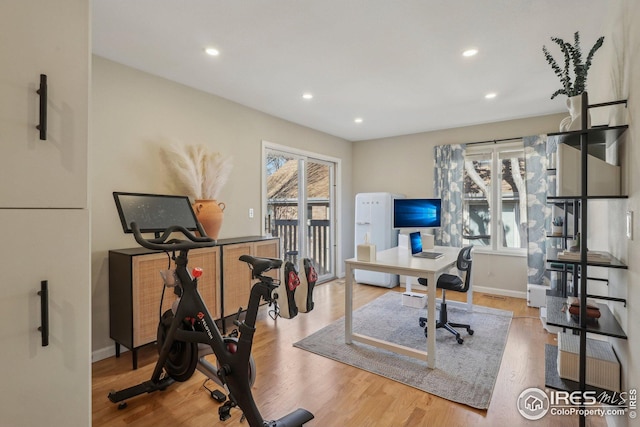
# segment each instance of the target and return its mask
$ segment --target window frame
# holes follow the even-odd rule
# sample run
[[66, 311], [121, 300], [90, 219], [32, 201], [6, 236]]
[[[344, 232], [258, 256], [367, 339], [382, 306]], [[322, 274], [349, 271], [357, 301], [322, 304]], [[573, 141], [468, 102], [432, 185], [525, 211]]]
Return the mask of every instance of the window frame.
[[[467, 147], [464, 157], [465, 165], [463, 175], [463, 180], [467, 177], [466, 163], [470, 158], [475, 157], [479, 159], [487, 156], [490, 160], [490, 167], [489, 206], [493, 207], [489, 213], [490, 217], [489, 225], [490, 245], [484, 246], [478, 245], [474, 246], [474, 252], [508, 255], [513, 256], [526, 256], [527, 252], [526, 245], [518, 248], [503, 246], [504, 231], [502, 191], [501, 187], [502, 183], [502, 169], [501, 164], [502, 160], [501, 153], [517, 152], [519, 156], [524, 157], [524, 144], [522, 140], [514, 142], [495, 144], [497, 143], [479, 144], [476, 146]], [[468, 212], [468, 200], [465, 195], [463, 186], [463, 212]], [[472, 241], [463, 237], [463, 244], [473, 244]], [[524, 199], [527, 200], [525, 186], [525, 195]]]

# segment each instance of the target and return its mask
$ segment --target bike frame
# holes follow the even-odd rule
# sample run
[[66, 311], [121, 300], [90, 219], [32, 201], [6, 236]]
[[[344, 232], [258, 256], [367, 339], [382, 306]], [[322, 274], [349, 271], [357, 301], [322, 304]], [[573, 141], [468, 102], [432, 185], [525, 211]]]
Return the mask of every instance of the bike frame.
[[[197, 227], [201, 237], [196, 236], [182, 226], [171, 226], [164, 230], [162, 235], [153, 239], [144, 239], [135, 221], [130, 224], [136, 241], [145, 248], [175, 253], [179, 251], [179, 255], [175, 258], [176, 272], [182, 291], [173, 319], [165, 336], [151, 379], [140, 384], [108, 395], [109, 399], [115, 403], [143, 394], [165, 389], [175, 381], [169, 375], [163, 376], [163, 371], [174, 342], [202, 343], [210, 346], [218, 361], [217, 378], [229, 389], [228, 401], [218, 410], [222, 419], [224, 414], [228, 415], [230, 408], [237, 405], [242, 411], [251, 427], [299, 427], [315, 417], [309, 412], [300, 408], [275, 421], [264, 421], [253, 398], [249, 373], [251, 351], [258, 309], [261, 299], [272, 303], [272, 292], [279, 285], [272, 278], [262, 275], [263, 272], [280, 267], [281, 260], [249, 257], [240, 259], [251, 265], [253, 278], [260, 279], [252, 287], [244, 321], [235, 320], [239, 333], [235, 351], [230, 351], [225, 340], [208, 310], [197, 288], [198, 280], [187, 271], [189, 249], [214, 246], [216, 241], [206, 236], [199, 222]], [[193, 319], [203, 330], [186, 330], [180, 327], [186, 319]], [[170, 238], [173, 232], [181, 232], [189, 241]]]
[[[237, 351], [233, 353], [230, 352], [219, 329], [209, 313], [204, 302], [197, 289], [197, 278], [192, 278], [186, 267], [188, 262], [187, 250], [182, 250], [175, 260], [176, 268], [176, 274], [182, 285], [182, 295], [172, 322], [161, 350], [151, 380], [155, 382], [159, 381], [173, 342], [178, 341], [202, 343], [210, 345], [218, 361], [220, 368], [217, 374], [223, 384], [227, 385], [232, 400], [240, 407], [251, 426], [257, 425], [261, 426], [264, 422], [255, 403], [250, 389], [249, 374], [247, 368], [251, 352], [258, 307], [262, 298], [269, 302], [271, 293], [276, 286], [271, 283], [267, 283], [264, 278], [253, 286], [251, 292], [244, 322], [237, 321], [239, 332]], [[183, 320], [189, 317], [196, 319], [203, 326], [203, 331], [190, 331], [178, 328]]]

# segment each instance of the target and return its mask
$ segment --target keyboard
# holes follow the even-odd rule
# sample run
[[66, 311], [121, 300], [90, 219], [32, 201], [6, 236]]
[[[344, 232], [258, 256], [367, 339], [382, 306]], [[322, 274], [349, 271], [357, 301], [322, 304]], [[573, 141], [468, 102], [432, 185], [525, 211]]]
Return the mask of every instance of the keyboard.
[[434, 252], [423, 252], [415, 254], [412, 256], [419, 257], [430, 259], [437, 259], [443, 257], [443, 255], [442, 253]]

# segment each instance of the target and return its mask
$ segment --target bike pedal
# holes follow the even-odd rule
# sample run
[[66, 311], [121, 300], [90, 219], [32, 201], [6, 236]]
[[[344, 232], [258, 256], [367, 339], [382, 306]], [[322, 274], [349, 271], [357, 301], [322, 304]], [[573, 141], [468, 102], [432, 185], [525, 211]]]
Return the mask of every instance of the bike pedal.
[[225, 403], [225, 404], [218, 408], [219, 417], [220, 421], [224, 421], [228, 420], [231, 416], [230, 413], [231, 407], [229, 404]]
[[211, 397], [218, 402], [221, 403], [225, 402], [226, 398], [226, 395], [220, 391], [218, 390], [214, 390], [210, 392]]

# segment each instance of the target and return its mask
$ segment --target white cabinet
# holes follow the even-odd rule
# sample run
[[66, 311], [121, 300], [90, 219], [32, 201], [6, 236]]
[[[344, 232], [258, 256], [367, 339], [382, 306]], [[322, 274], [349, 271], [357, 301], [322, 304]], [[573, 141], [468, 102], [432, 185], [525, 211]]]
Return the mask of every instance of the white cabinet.
[[[398, 230], [394, 230], [392, 220], [393, 199], [404, 196], [381, 192], [379, 193], [360, 193], [356, 195], [355, 202], [355, 251], [357, 255], [357, 246], [365, 242], [365, 234], [369, 238], [369, 243], [374, 244], [377, 252], [396, 246], [398, 242]], [[391, 288], [397, 286], [399, 276], [386, 273], [363, 270], [355, 270], [354, 275], [356, 282]]]
[[[0, 270], [0, 338], [3, 394], [0, 403], [0, 425], [17, 427], [55, 426], [85, 427], [90, 425], [90, 384], [91, 378], [90, 355], [91, 294], [89, 228], [89, 216], [86, 210], [0, 209], [0, 222], [3, 236], [0, 251], [3, 266]], [[43, 348], [38, 328], [41, 324], [39, 289], [42, 280], [48, 281], [49, 293], [49, 345]]]
[[[2, 397], [0, 401], [0, 425], [16, 427], [54, 426], [85, 427], [91, 424], [90, 384], [91, 318], [90, 229], [87, 190], [90, 39], [90, 0], [3, 0], [0, 21], [3, 35], [0, 39], [0, 92], [2, 100], [0, 104], [0, 223], [2, 230], [0, 284], [0, 364], [3, 368]], [[37, 92], [41, 74], [47, 75], [48, 85], [47, 119], [48, 123], [47, 140], [41, 141], [36, 127], [39, 122], [39, 98]], [[39, 283], [47, 280], [49, 288], [49, 345], [41, 346]]]
[[[2, 175], [0, 182], [0, 207], [26, 207], [85, 208], [87, 204], [87, 161], [89, 66], [90, 62], [89, 25], [89, 0], [50, 0], [44, 1], [4, 0], [0, 17], [0, 25], [3, 35], [0, 40], [0, 56], [2, 63], [0, 70], [0, 92], [2, 99], [0, 103], [0, 168]], [[37, 93], [41, 74], [47, 75], [48, 84], [47, 121], [47, 141], [39, 140], [39, 97]]]

